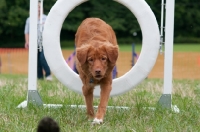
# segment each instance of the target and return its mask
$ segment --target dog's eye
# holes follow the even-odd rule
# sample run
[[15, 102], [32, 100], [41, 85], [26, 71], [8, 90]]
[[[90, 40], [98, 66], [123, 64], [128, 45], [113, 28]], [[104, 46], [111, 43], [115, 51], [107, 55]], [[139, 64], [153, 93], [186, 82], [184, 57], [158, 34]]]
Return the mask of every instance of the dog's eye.
[[102, 57], [102, 60], [105, 61], [106, 59], [106, 57]]
[[93, 58], [89, 58], [88, 60], [89, 62], [93, 62]]

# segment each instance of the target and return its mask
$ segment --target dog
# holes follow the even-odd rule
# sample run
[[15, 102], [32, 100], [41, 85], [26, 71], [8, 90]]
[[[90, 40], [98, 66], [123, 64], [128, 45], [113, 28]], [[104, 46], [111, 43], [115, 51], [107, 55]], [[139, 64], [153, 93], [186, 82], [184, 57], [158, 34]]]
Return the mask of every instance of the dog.
[[[115, 33], [110, 25], [107, 24], [102, 20], [98, 18], [86, 18], [81, 24], [78, 28], [75, 36], [76, 54], [76, 67], [78, 71], [81, 80], [83, 84], [82, 88], [82, 92], [84, 96], [86, 105], [87, 113], [88, 117], [93, 120], [92, 124], [99, 124], [103, 123], [103, 119], [106, 112], [106, 109], [112, 87], [112, 71], [116, 63], [118, 57], [119, 49]], [[96, 85], [100, 85], [101, 92], [100, 93], [100, 102], [96, 114], [94, 113], [93, 104], [93, 90]]]

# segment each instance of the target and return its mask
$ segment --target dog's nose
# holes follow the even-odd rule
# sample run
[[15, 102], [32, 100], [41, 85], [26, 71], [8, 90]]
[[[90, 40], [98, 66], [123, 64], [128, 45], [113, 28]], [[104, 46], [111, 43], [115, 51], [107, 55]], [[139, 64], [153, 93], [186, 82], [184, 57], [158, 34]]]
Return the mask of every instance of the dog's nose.
[[99, 69], [94, 72], [98, 75], [101, 73], [101, 69], [100, 71]]

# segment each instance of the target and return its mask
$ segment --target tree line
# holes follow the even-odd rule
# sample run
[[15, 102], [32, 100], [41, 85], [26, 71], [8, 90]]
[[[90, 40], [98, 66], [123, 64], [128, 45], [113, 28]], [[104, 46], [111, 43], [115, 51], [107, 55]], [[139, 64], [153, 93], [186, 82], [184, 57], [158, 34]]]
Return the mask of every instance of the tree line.
[[[98, 17], [102, 19], [112, 26], [116, 33], [118, 40], [119, 44], [128, 44], [134, 42], [140, 42], [142, 38], [141, 30], [137, 21], [134, 15], [124, 6], [112, 0], [90, 0], [74, 8], [69, 14], [65, 20], [62, 27], [61, 34], [61, 40], [66, 40], [73, 41], [75, 33], [77, 28], [84, 19], [88, 17]], [[29, 0], [0, 0], [0, 47], [23, 47], [24, 41], [24, 28], [27, 17], [29, 17]], [[199, 12], [200, 0], [175, 0], [175, 8], [174, 31], [174, 37], [176, 43], [199, 43], [200, 41], [199, 37], [200, 27], [199, 25], [200, 21], [200, 10]], [[146, 0], [147, 4], [148, 3], [155, 15], [160, 27], [161, 15], [161, 0]], [[57, 0], [44, 0], [44, 13], [48, 15], [48, 13]]]

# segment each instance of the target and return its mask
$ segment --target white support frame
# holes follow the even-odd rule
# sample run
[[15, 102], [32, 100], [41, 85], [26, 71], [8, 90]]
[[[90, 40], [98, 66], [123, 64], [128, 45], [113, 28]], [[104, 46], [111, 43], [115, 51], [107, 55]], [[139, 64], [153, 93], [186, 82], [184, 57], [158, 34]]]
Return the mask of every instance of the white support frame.
[[[34, 29], [37, 29], [37, 15], [38, 1], [36, 0], [30, 0], [30, 23], [31, 21], [30, 28], [30, 42], [29, 59], [29, 64], [28, 85], [27, 101], [25, 101], [18, 105], [18, 108], [23, 108], [27, 106], [29, 102], [33, 102], [37, 104], [38, 105], [42, 105], [45, 107], [62, 107], [62, 105], [60, 104], [43, 104], [43, 103], [38, 92], [37, 91], [37, 63], [37, 30]], [[171, 100], [172, 96], [171, 97], [172, 89], [172, 72], [173, 52], [173, 42], [174, 22], [174, 12], [175, 0], [166, 0], [166, 12], [165, 21], [166, 25], [165, 30], [165, 50], [164, 71], [164, 90], [159, 102], [162, 106], [168, 108], [172, 108], [172, 104]], [[85, 106], [70, 105], [71, 107], [75, 107], [84, 108]], [[176, 111], [174, 112], [179, 112], [179, 110], [176, 106], [172, 109]], [[118, 107], [121, 108], [127, 109], [129, 107]]]
[[29, 44], [29, 52], [28, 75], [28, 84], [27, 101], [28, 101], [27, 104], [31, 102], [33, 103], [37, 103], [39, 105], [43, 105], [43, 103], [37, 90], [37, 51], [38, 53], [37, 46], [37, 32], [38, 8], [38, 0], [30, 0], [30, 27]]
[[37, 12], [38, 6], [38, 1], [36, 0], [30, 0], [30, 31], [29, 44], [30, 42], [29, 47], [29, 61], [28, 66], [29, 64], [28, 73], [29, 73], [28, 76], [28, 89], [31, 90], [37, 90], [36, 86], [37, 84], [37, 71], [36, 73], [37, 69], [37, 29], [36, 31], [37, 27], [37, 20], [38, 16]]
[[[175, 104], [173, 107], [172, 102], [172, 79], [173, 57], [173, 49], [174, 27], [174, 14], [175, 0], [167, 0], [166, 3], [166, 8], [165, 25], [165, 44], [164, 61], [164, 88], [162, 96], [160, 97], [159, 104], [166, 108], [171, 108], [174, 110], [179, 112], [179, 110], [177, 106]], [[163, 1], [164, 0], [162, 0], [162, 4], [164, 4]]]
[[163, 50], [162, 48], [163, 44], [163, 32], [164, 26], [163, 28], [164, 22], [164, 12], [165, 14], [164, 9], [165, 5], [164, 4], [164, 0], [162, 0], [161, 5], [161, 17], [160, 30], [160, 54], [162, 54]]

